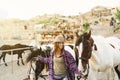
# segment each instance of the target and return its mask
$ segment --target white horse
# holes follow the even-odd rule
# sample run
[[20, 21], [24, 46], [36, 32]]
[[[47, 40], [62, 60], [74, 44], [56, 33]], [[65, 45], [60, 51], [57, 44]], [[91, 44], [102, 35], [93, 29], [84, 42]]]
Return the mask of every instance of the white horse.
[[[90, 46], [92, 47], [91, 58], [90, 56], [89, 61], [87, 65], [89, 64], [86, 69], [87, 69], [86, 72], [81, 61], [86, 60], [88, 60], [88, 58], [86, 58], [82, 56], [81, 56], [83, 51], [82, 51], [85, 45], [82, 44], [85, 42], [83, 42], [85, 39], [90, 39], [91, 35], [91, 32], [90, 32], [86, 35], [82, 35], [81, 40], [81, 45], [80, 43], [77, 45], [76, 45], [79, 52], [79, 58], [82, 58], [80, 59], [79, 59], [79, 63], [78, 67], [80, 71], [81, 70], [84, 74], [88, 74], [87, 79], [90, 80], [94, 80], [92, 79], [97, 80], [119, 80], [117, 75], [114, 70], [114, 67], [115, 61], [113, 57], [116, 53], [116, 56], [118, 52], [110, 45], [106, 42], [104, 37], [100, 36], [92, 36], [92, 37], [94, 41], [94, 45]], [[78, 40], [75, 42], [78, 43], [77, 41], [80, 41]], [[89, 41], [87, 40], [86, 41], [89, 43]], [[84, 37], [88, 36], [87, 37], [87, 38]], [[96, 47], [97, 49], [94, 48]]]
[[119, 80], [117, 75], [114, 69], [114, 67], [120, 63], [120, 57], [119, 59], [120, 56], [119, 51], [114, 49], [106, 40], [107, 39], [101, 36], [94, 36], [93, 39], [94, 39], [94, 43], [95, 43], [98, 49], [97, 51], [95, 50], [93, 50], [92, 54], [95, 55], [91, 57], [91, 62], [93, 62], [92, 59], [94, 59], [96, 56], [97, 66], [98, 73], [103, 73], [101, 74], [103, 75], [99, 74], [100, 75], [99, 79], [100, 78], [104, 75], [105, 76], [106, 74], [106, 77], [102, 77], [107, 79], [104, 80]]
[[119, 71], [119, 78], [120, 76], [120, 39], [116, 37], [115, 37], [111, 36], [113, 37], [108, 37], [106, 38], [106, 42], [110, 44], [114, 49], [118, 51], [118, 53], [116, 54], [114, 54], [114, 62], [115, 60], [114, 64], [115, 62], [114, 66], [118, 65], [118, 68], [117, 68]]
[[119, 39], [116, 37], [108, 37], [107, 39], [106, 37], [106, 42], [112, 46], [113, 46], [113, 47], [118, 53], [112, 55], [114, 55], [113, 58], [114, 56], [114, 60], [115, 62], [113, 63], [117, 63], [113, 65], [115, 66], [119, 64], [120, 64], [120, 39]]

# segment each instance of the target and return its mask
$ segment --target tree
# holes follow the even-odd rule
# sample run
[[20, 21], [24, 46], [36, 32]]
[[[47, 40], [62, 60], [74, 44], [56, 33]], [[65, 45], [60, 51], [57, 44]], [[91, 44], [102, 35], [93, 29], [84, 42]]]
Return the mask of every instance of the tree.
[[83, 24], [83, 31], [85, 32], [89, 29], [90, 25], [91, 24], [87, 22]]
[[120, 10], [117, 9], [117, 13], [116, 11], [115, 16], [118, 21], [116, 27], [114, 28], [114, 32], [118, 31], [119, 29], [120, 31]]
[[116, 19], [118, 19], [118, 23], [120, 23], [120, 10], [117, 10], [117, 12], [115, 14]]

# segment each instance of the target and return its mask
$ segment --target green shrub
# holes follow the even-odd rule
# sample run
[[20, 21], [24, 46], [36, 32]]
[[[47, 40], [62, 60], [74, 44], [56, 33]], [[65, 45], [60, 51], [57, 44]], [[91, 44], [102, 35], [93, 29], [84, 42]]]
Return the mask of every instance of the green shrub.
[[85, 32], [89, 29], [90, 25], [91, 24], [87, 22], [83, 24], [83, 31]]

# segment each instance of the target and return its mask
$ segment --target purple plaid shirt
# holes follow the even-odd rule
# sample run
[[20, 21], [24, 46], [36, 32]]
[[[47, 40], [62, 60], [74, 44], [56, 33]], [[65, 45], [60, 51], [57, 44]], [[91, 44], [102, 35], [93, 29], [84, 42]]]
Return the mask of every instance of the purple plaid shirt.
[[[68, 51], [64, 50], [63, 53], [63, 58], [66, 66], [67, 72], [67, 74], [68, 80], [75, 80], [75, 74], [81, 75], [81, 74], [80, 70], [79, 72], [76, 64], [76, 62], [73, 57]], [[38, 59], [43, 62], [45, 63], [49, 63], [49, 80], [53, 80], [54, 74], [53, 63], [54, 65], [53, 60], [54, 56], [53, 58], [54, 52], [49, 53], [51, 54], [50, 57], [46, 58], [42, 57], [43, 56], [38, 56]]]

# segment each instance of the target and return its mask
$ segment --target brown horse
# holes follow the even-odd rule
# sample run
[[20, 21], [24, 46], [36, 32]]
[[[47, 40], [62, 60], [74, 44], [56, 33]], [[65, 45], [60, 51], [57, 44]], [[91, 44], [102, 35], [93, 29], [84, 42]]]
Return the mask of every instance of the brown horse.
[[[83, 71], [84, 73], [87, 69], [87, 74], [85, 75], [86, 79], [89, 73], [89, 60], [91, 56], [92, 52], [92, 48], [94, 41], [91, 37], [91, 31], [89, 31], [89, 33], [86, 32], [79, 36], [78, 34], [75, 44], [75, 53], [79, 55], [80, 56], [81, 53], [81, 57], [77, 57], [79, 58], [77, 59], [81, 59], [81, 62], [84, 70]], [[78, 47], [80, 43], [81, 44], [82, 42], [82, 48], [81, 52], [80, 54], [77, 48], [77, 45]], [[80, 60], [78, 60], [78, 61], [79, 61]]]
[[[1, 52], [3, 50], [9, 50], [13, 49], [22, 48], [31, 47], [27, 49], [15, 50], [13, 51], [13, 55], [17, 54], [18, 56], [17, 64], [19, 65], [19, 60], [21, 57], [21, 61], [24, 66], [24, 63], [22, 57], [22, 52], [23, 54], [25, 50], [30, 50], [32, 46], [30, 46], [22, 44], [17, 44], [13, 45], [4, 45], [0, 47]], [[0, 57], [0, 61], [2, 57], [3, 59], [3, 63], [4, 61], [5, 66], [7, 66], [7, 64], [5, 60], [6, 54], [7, 54], [11, 55], [11, 51], [6, 51], [2, 52], [2, 53]]]

